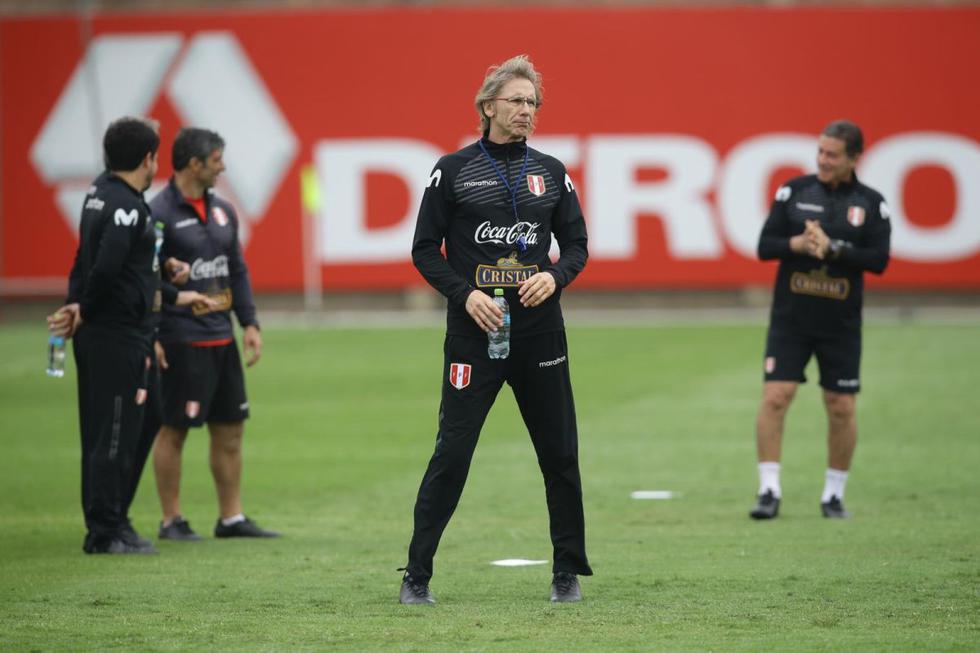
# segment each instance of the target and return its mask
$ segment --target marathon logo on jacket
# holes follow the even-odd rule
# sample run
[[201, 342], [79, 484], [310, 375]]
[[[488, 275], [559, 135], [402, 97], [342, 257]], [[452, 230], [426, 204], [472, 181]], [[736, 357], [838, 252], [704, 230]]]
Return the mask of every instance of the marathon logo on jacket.
[[104, 208], [105, 202], [97, 197], [90, 197], [87, 201], [83, 209], [90, 210], [88, 209], [101, 211]]
[[187, 218], [176, 223], [174, 226], [175, 229], [182, 229], [191, 225], [198, 224], [199, 220], [196, 218]]
[[847, 213], [847, 221], [854, 227], [860, 227], [865, 222], [865, 208], [858, 206], [849, 206]]
[[813, 270], [807, 273], [797, 272], [793, 273], [790, 280], [790, 289], [793, 293], [826, 298], [843, 301], [848, 298], [850, 287], [850, 281], [846, 278], [837, 278], [829, 277], [825, 266], [817, 270]]
[[544, 177], [539, 175], [527, 175], [527, 183], [529, 191], [536, 196], [542, 196], [546, 191]]
[[512, 252], [508, 257], [498, 259], [495, 266], [481, 264], [477, 266], [475, 281], [477, 287], [515, 287], [538, 272], [538, 265], [522, 265], [517, 259], [517, 252]]
[[452, 386], [459, 390], [466, 388], [469, 385], [471, 376], [471, 364], [453, 363], [450, 365], [449, 380]]
[[474, 240], [479, 244], [514, 245], [523, 234], [527, 246], [537, 245], [537, 230], [540, 224], [522, 221], [510, 226], [495, 226], [489, 221], [484, 221], [477, 227]]
[[809, 203], [797, 202], [796, 206], [799, 210], [823, 213], [825, 209], [821, 205]]
[[191, 267], [190, 279], [195, 280], [210, 279], [220, 277], [229, 277], [228, 258], [226, 255], [220, 255], [209, 262], [199, 258], [194, 261]]
[[229, 219], [227, 215], [224, 210], [220, 207], [216, 206], [212, 208], [212, 215], [215, 221], [218, 225], [222, 227], [227, 226]]

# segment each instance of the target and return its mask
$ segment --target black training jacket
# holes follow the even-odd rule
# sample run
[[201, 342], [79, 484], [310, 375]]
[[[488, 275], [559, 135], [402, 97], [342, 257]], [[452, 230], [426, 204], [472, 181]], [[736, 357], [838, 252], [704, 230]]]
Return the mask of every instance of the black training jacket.
[[[559, 301], [562, 288], [570, 284], [587, 263], [587, 226], [573, 186], [561, 162], [520, 142], [501, 145], [488, 141], [485, 134], [482, 140], [440, 158], [430, 176], [419, 211], [412, 250], [413, 262], [424, 278], [448, 299], [447, 335], [487, 337], [465, 310], [465, 300], [475, 288], [492, 296], [494, 288], [503, 288], [511, 311], [511, 338], [515, 338], [564, 329]], [[548, 271], [556, 278], [556, 292], [535, 308], [522, 308], [517, 293], [518, 283], [540, 271]], [[515, 220], [510, 193], [478, 144], [482, 144], [516, 193], [519, 220]], [[560, 257], [553, 263], [549, 256], [553, 233], [560, 248]], [[522, 253], [517, 242], [522, 235], [528, 245]], [[522, 174], [526, 151], [528, 164]], [[445, 257], [440, 249], [445, 242]]]
[[69, 280], [68, 302], [78, 302], [84, 324], [113, 333], [129, 341], [149, 342], [155, 322], [154, 312], [160, 311], [161, 300], [172, 304], [176, 299], [177, 290], [169, 284], [161, 284], [157, 254], [157, 237], [149, 209], [141, 193], [115, 174], [107, 171], [96, 178], [85, 197], [79, 229], [79, 242]]
[[207, 221], [202, 221], [195, 208], [186, 202], [172, 177], [167, 186], [151, 200], [150, 205], [155, 220], [163, 224], [163, 242], [161, 250], [161, 262], [174, 257], [191, 265], [190, 278], [183, 289], [201, 292], [219, 300], [221, 304], [217, 310], [197, 315], [192, 307], [165, 306], [159, 328], [159, 339], [163, 342], [194, 342], [219, 340], [234, 336], [230, 314], [233, 309], [242, 327], [258, 324], [248, 271], [242, 253], [238, 235], [239, 225], [237, 214], [232, 206], [209, 190], [204, 196]]
[[[758, 253], [761, 260], [780, 259], [773, 296], [771, 319], [773, 326], [792, 328], [816, 334], [822, 334], [860, 328], [863, 296], [863, 271], [881, 274], [889, 262], [890, 242], [889, 210], [881, 194], [854, 178], [833, 188], [819, 181], [815, 174], [794, 178], [779, 188], [759, 240]], [[819, 220], [822, 229], [834, 243], [837, 254], [832, 251], [823, 260], [791, 252], [789, 239], [804, 232], [806, 220]]]

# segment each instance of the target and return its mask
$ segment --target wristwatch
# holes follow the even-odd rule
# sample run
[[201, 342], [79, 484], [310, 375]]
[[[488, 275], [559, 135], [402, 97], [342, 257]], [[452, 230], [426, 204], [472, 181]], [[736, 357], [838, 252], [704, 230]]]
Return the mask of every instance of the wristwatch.
[[831, 260], [835, 260], [839, 258], [843, 249], [849, 245], [846, 241], [838, 239], [830, 241], [828, 248], [829, 257]]

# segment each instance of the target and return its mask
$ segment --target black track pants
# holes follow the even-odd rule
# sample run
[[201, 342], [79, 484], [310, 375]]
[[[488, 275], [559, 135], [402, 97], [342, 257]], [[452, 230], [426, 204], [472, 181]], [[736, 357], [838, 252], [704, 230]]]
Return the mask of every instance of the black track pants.
[[78, 376], [79, 413], [82, 451], [82, 504], [88, 535], [85, 546], [99, 548], [120, 535], [154, 435], [144, 422], [147, 401], [159, 401], [158, 394], [149, 384], [155, 370], [147, 370], [144, 364], [149, 353], [146, 346], [83, 326], [75, 336], [73, 348]]
[[554, 555], [553, 570], [592, 575], [585, 551], [582, 493], [578, 462], [576, 416], [570, 379], [565, 332], [559, 331], [511, 341], [510, 357], [501, 361], [487, 358], [487, 340], [449, 336], [445, 340], [442, 397], [436, 446], [420, 486], [414, 512], [414, 531], [409, 550], [408, 572], [418, 579], [429, 579], [433, 572], [433, 559], [443, 532], [459, 501], [480, 431], [499, 391], [505, 381], [511, 386], [533, 443], [544, 480]]

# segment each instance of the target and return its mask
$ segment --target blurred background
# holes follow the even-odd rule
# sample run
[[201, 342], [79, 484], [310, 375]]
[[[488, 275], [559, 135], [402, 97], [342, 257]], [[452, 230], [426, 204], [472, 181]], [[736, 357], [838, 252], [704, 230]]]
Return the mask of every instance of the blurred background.
[[410, 249], [418, 203], [435, 160], [478, 136], [473, 98], [489, 64], [526, 52], [544, 75], [544, 104], [531, 145], [563, 159], [579, 194], [590, 229], [590, 263], [563, 300], [570, 308], [634, 314], [638, 311], [744, 311], [764, 316], [776, 265], [755, 260], [756, 240], [774, 192], [784, 179], [815, 169], [816, 135], [830, 120], [846, 117], [862, 125], [867, 143], [858, 176], [887, 197], [893, 218], [892, 262], [884, 277], [869, 280], [868, 308], [908, 316], [946, 311], [980, 314], [980, 93], [975, 77], [980, 51], [980, 2], [574, 2], [570, 0], [533, 2], [137, 1], [2, 0], [0, 4], [0, 166], [0, 323], [36, 318], [61, 303], [75, 248], [82, 196], [101, 168], [100, 140], [107, 123], [124, 114], [150, 115], [161, 122], [160, 173], [149, 199], [171, 174], [170, 143], [181, 125], [205, 126], [225, 136], [227, 169], [216, 190], [236, 205], [260, 310], [328, 320], [375, 312], [385, 318], [440, 320], [443, 303], [411, 266]]

